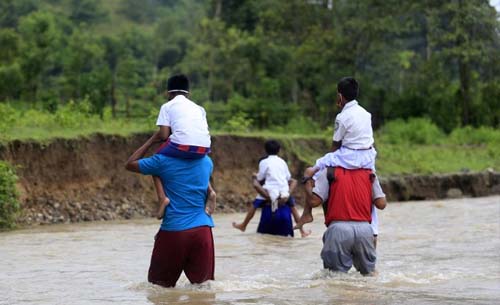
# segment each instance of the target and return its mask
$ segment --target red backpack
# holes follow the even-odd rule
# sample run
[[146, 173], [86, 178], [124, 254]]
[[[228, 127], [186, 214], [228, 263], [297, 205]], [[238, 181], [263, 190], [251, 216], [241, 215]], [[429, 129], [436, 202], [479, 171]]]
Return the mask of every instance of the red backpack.
[[334, 169], [334, 176], [330, 185], [330, 189], [325, 216], [325, 223], [327, 226], [333, 221], [362, 221], [371, 222], [372, 188], [372, 184], [374, 177], [371, 169], [360, 169], [350, 170], [339, 167]]

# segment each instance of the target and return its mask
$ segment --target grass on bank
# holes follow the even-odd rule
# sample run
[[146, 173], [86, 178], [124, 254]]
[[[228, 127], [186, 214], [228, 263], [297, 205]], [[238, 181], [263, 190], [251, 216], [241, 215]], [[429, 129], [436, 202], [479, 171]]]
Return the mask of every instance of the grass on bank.
[[[467, 127], [455, 130], [450, 134], [445, 134], [430, 121], [426, 119], [418, 118], [407, 120], [398, 120], [387, 123], [376, 133], [375, 137], [378, 154], [376, 163], [378, 172], [383, 175], [422, 173], [443, 173], [465, 171], [482, 171], [488, 169], [500, 170], [500, 130], [485, 127], [477, 128]], [[84, 103], [69, 103], [53, 113], [35, 110], [19, 111], [5, 104], [0, 104], [0, 142], [5, 143], [12, 140], [26, 140], [49, 141], [54, 138], [73, 138], [99, 133], [125, 136], [142, 132], [151, 132], [155, 130], [156, 113], [152, 113], [149, 117], [137, 118], [112, 118], [109, 108], [100, 116], [91, 113], [89, 106]], [[319, 151], [318, 147], [312, 147], [307, 139], [325, 140], [324, 148], [328, 149], [332, 134], [332, 128], [321, 128], [309, 119], [301, 118], [286, 126], [281, 126], [271, 130], [252, 130], [251, 124], [240, 117], [234, 117], [214, 125], [220, 128], [211, 130], [212, 135], [221, 135], [225, 134], [248, 137], [274, 138], [282, 142], [283, 146], [294, 153], [302, 160], [309, 164], [314, 164], [315, 160], [328, 151]]]

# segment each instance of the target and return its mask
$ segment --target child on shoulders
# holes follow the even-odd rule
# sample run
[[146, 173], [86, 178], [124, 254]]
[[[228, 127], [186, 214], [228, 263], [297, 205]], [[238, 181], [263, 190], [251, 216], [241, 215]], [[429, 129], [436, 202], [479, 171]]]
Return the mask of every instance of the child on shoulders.
[[[359, 87], [357, 81], [351, 77], [345, 77], [338, 82], [337, 87], [337, 99], [336, 104], [342, 110], [337, 116], [335, 122], [333, 138], [333, 150], [317, 160], [315, 164], [312, 178], [316, 180], [319, 171], [327, 167], [341, 167], [347, 169], [370, 169], [375, 173], [375, 165], [376, 151], [374, 147], [374, 141], [371, 120], [371, 114], [358, 104], [357, 98], [359, 94]], [[301, 219], [295, 228], [301, 228], [303, 224], [307, 223], [312, 221], [312, 208], [306, 204]], [[312, 177], [304, 177], [304, 179], [309, 179]]]
[[[161, 140], [165, 140], [164, 144], [160, 146], [156, 153], [174, 158], [189, 159], [197, 159], [205, 157], [210, 151], [211, 141], [206, 118], [206, 113], [203, 107], [198, 105], [189, 99], [189, 79], [183, 74], [171, 76], [167, 82], [167, 86], [168, 102], [161, 106], [156, 125], [160, 127], [158, 135]], [[163, 188], [160, 178], [153, 177], [155, 187], [159, 203], [157, 217], [160, 219], [164, 217], [166, 208], [170, 201]], [[211, 214], [215, 210], [216, 200], [216, 194], [210, 184], [209, 186], [206, 207], [207, 214]]]

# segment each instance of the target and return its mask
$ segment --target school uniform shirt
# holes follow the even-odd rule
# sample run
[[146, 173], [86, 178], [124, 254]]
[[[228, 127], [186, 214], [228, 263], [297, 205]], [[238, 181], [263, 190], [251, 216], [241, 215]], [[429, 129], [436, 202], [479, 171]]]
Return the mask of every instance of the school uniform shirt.
[[162, 106], [157, 120], [157, 126], [167, 126], [171, 128], [171, 134], [169, 138], [171, 142], [178, 144], [189, 145], [204, 147], [210, 147], [211, 142], [206, 115], [204, 108], [198, 105], [182, 95], [177, 95], [177, 96]]
[[[323, 202], [327, 202], [329, 196], [330, 186], [327, 177], [327, 171], [328, 170], [324, 169], [318, 172], [318, 179], [315, 181], [315, 185], [313, 189], [313, 193], [320, 197]], [[379, 180], [376, 175], [372, 185], [372, 202], [379, 198], [385, 198], [386, 196], [381, 187]], [[372, 217], [371, 224], [372, 229], [374, 235], [378, 235], [379, 231], [378, 226], [378, 219], [377, 210], [372, 203], [372, 207], [371, 216]]]
[[[266, 189], [289, 190], [289, 185], [288, 183], [291, 178], [287, 163], [283, 159], [276, 155], [269, 155], [268, 157], [260, 161], [259, 166], [259, 171], [257, 175], [257, 180], [259, 181], [266, 180], [263, 187]], [[261, 195], [256, 198], [262, 199]]]
[[373, 146], [374, 141], [371, 120], [371, 114], [359, 105], [358, 101], [354, 100], [347, 103], [336, 117], [334, 129], [333, 141], [337, 142], [342, 141], [342, 146], [355, 150], [362, 149], [367, 149]]

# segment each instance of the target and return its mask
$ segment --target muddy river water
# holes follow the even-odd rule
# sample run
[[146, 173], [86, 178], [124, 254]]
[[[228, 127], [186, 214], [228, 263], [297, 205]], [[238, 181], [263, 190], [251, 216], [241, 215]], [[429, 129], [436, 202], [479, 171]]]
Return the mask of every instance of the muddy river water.
[[259, 212], [244, 234], [231, 228], [231, 221], [243, 219], [243, 214], [216, 215], [214, 232], [216, 249], [216, 280], [199, 285], [190, 285], [182, 274], [177, 287], [172, 289], [161, 288], [147, 283], [146, 278], [154, 236], [159, 226], [156, 220], [145, 220], [48, 226], [0, 233], [0, 304], [257, 304], [500, 304], [500, 196], [492, 197], [454, 200], [392, 203], [379, 214], [381, 224], [378, 249], [377, 277], [363, 277], [352, 270], [347, 275], [324, 272], [319, 254], [322, 246], [321, 237], [324, 230], [320, 208], [315, 211], [316, 221], [308, 227], [314, 231], [309, 238], [286, 238], [255, 234]]

